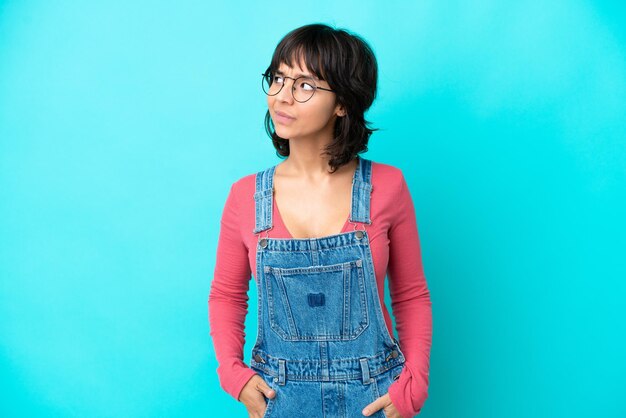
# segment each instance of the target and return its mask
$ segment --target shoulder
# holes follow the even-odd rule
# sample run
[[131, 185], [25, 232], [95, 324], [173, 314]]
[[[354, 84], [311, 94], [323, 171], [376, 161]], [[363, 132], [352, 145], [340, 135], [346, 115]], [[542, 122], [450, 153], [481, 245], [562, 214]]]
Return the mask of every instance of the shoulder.
[[405, 181], [404, 179], [404, 175], [401, 169], [395, 166], [385, 163], [372, 161], [372, 183], [373, 189], [379, 189], [377, 190], [385, 189], [391, 192], [398, 193], [402, 188]]
[[398, 167], [389, 164], [379, 163], [372, 163], [372, 198], [376, 197], [381, 212], [385, 212], [390, 220], [391, 229], [396, 230], [398, 226], [415, 219], [413, 200], [403, 171]]
[[254, 195], [256, 187], [256, 178], [257, 174], [264, 171], [266, 169], [261, 169], [255, 172], [250, 173], [236, 179], [231, 185], [230, 192], [234, 197], [240, 204], [247, 205], [254, 202]]
[[268, 167], [260, 168], [255, 171], [245, 175], [235, 180], [232, 185], [232, 189], [236, 192], [249, 192], [250, 190], [255, 191], [256, 181], [257, 175], [269, 170], [275, 166], [266, 166]]
[[240, 195], [250, 189], [254, 190], [255, 184], [256, 173], [251, 173], [253, 174], [248, 174], [235, 180], [232, 184], [231, 188], [234, 194]]

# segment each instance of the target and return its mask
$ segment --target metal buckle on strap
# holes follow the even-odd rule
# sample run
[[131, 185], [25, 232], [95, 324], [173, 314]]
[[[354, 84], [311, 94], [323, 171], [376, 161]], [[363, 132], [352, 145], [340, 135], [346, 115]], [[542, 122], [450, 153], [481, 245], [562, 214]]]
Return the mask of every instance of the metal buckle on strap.
[[[260, 248], [265, 248], [267, 245], [267, 239], [269, 239], [269, 231], [273, 229], [273, 224], [271, 227], [267, 229], [256, 234], [257, 238], [257, 243], [262, 247]], [[260, 237], [262, 233], [266, 233], [264, 237]]]
[[359, 222], [356, 222], [348, 221], [354, 225], [353, 230], [356, 231], [357, 229], [358, 224], [362, 224], [363, 225], [363, 229], [361, 230], [366, 231], [365, 225], [364, 224]]

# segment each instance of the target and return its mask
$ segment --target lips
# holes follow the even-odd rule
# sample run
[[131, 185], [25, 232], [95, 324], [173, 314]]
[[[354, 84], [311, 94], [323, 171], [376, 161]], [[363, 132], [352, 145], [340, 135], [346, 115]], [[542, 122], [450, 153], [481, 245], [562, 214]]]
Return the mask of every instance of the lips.
[[285, 117], [283, 118], [295, 119], [294, 117], [286, 113], [275, 110], [275, 113], [280, 116]]

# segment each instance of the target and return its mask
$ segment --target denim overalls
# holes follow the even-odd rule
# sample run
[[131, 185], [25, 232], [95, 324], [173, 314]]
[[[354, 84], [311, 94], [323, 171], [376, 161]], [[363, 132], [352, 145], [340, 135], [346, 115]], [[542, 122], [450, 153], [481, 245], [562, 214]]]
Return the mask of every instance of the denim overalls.
[[[355, 227], [353, 231], [317, 238], [284, 239], [267, 237], [272, 228], [273, 180], [276, 165], [256, 174], [255, 207], [255, 235], [265, 231], [266, 237], [258, 237], [256, 254], [258, 297], [258, 331], [250, 366], [276, 391], [276, 397], [268, 400], [265, 417], [284, 418], [307, 417], [344, 418], [361, 417], [363, 408], [385, 393], [402, 370], [405, 359], [398, 342], [387, 330], [380, 305], [368, 233], [358, 228], [356, 222], [370, 225], [371, 161], [357, 156], [357, 168], [353, 177], [350, 221]], [[385, 417], [384, 410], [370, 416]]]

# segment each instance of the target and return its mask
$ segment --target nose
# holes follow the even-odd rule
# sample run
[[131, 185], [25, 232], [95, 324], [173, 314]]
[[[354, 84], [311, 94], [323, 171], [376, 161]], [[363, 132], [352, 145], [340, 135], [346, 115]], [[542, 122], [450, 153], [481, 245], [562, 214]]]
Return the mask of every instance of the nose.
[[284, 102], [292, 103], [294, 99], [292, 92], [293, 87], [293, 83], [296, 81], [289, 78], [285, 78], [284, 84], [282, 88], [278, 94], [277, 94], [276, 98], [281, 101]]

